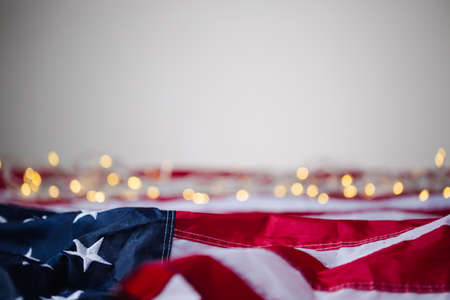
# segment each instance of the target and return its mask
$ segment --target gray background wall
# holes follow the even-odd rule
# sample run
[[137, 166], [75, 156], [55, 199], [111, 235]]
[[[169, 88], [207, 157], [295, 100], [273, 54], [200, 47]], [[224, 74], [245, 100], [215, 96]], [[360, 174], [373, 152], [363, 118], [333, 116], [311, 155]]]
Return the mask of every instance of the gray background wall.
[[399, 167], [432, 166], [434, 153], [440, 145], [450, 151], [450, 0], [308, 1], [189, 0], [123, 1], [2, 1], [0, 7], [0, 153], [12, 153], [20, 159], [46, 159], [47, 150], [55, 149], [66, 163], [84, 152], [112, 153], [132, 164], [153, 163], [168, 159], [181, 164], [208, 166], [243, 166], [293, 167], [300, 162], [313, 162], [325, 158], [344, 164]]

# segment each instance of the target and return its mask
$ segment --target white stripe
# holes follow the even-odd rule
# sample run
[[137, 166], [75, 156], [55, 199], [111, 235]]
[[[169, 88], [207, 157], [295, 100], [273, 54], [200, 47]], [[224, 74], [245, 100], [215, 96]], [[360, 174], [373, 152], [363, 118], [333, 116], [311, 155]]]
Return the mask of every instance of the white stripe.
[[413, 229], [392, 238], [381, 240], [355, 247], [343, 247], [336, 250], [321, 251], [302, 248], [297, 248], [313, 256], [323, 263], [326, 267], [330, 268], [345, 264], [383, 249], [404, 241], [416, 239], [427, 233], [445, 225], [450, 225], [450, 215], [435, 221]]
[[171, 279], [160, 294], [156, 297], [152, 299], [157, 300], [171, 300], [175, 299], [192, 300], [200, 300], [201, 297], [190, 285], [181, 275], [175, 274]]
[[[238, 275], [257, 293], [265, 299], [269, 300], [276, 299], [316, 299], [321, 300], [354, 299], [373, 300], [378, 299], [382, 300], [415, 299], [431, 300], [440, 299], [449, 299], [450, 293], [434, 293], [430, 294], [410, 293], [395, 293], [376, 291], [360, 291], [351, 289], [347, 289], [331, 292], [326, 292], [313, 290], [304, 278], [301, 273], [292, 267], [283, 259], [270, 251], [260, 248], [221, 248], [185, 240], [174, 238], [172, 250], [172, 258], [196, 254], [202, 254], [210, 256], [219, 261]], [[168, 299], [178, 299], [175, 297]], [[185, 282], [181, 284], [189, 284]]]

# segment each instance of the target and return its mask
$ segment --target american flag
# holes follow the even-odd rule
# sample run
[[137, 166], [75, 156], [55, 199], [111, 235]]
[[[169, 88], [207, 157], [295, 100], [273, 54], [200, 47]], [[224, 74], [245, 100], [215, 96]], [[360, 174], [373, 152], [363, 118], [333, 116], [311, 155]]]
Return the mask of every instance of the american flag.
[[[397, 299], [401, 298], [450, 299], [450, 194], [448, 170], [393, 173], [340, 170], [311, 172], [307, 177], [259, 172], [184, 170], [170, 170], [170, 174], [164, 174], [164, 170], [132, 170], [125, 176], [133, 179], [113, 187], [103, 184], [100, 196], [85, 200], [89, 191], [74, 191], [73, 179], [78, 178], [84, 187], [93, 179], [74, 172], [41, 170], [35, 171], [49, 187], [33, 193], [19, 188], [26, 182], [26, 169], [2, 170], [0, 181], [0, 289], [1, 299], [293, 299]], [[97, 175], [104, 179], [111, 174]], [[59, 187], [57, 195], [53, 186]]]

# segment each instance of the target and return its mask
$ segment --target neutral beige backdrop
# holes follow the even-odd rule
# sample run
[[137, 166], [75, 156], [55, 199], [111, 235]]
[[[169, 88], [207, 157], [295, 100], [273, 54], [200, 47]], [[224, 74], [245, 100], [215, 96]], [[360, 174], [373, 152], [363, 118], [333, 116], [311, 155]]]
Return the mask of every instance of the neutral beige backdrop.
[[432, 166], [434, 153], [441, 146], [450, 151], [450, 0], [308, 1], [189, 0], [123, 1], [8, 1], [0, 0], [0, 153], [13, 155], [23, 160], [45, 160], [47, 151], [52, 148], [59, 153], [63, 162], [73, 161], [82, 152], [112, 153], [131, 164], [155, 163], [168, 158], [178, 164], [210, 166], [293, 167], [302, 162], [313, 163], [323, 161], [347, 164], [398, 168]]

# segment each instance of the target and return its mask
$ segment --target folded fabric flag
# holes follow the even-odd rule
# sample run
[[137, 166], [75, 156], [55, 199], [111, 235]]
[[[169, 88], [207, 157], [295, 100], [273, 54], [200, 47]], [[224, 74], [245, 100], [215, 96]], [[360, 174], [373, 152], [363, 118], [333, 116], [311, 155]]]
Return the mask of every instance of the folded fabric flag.
[[169, 258], [175, 211], [162, 211], [152, 208], [119, 208], [101, 212], [89, 212], [85, 211], [61, 213], [28, 209], [12, 206], [0, 205], [0, 299], [111, 299], [114, 294], [112, 289], [134, 268], [146, 261], [162, 261]]
[[307, 217], [301, 213], [242, 212], [222, 214], [166, 211], [150, 208], [120, 208], [103, 211], [85, 211], [58, 213], [4, 205], [0, 205], [0, 299], [11, 299], [227, 299], [337, 299], [354, 297], [360, 299], [397, 299], [401, 297], [423, 299], [448, 299], [450, 295], [450, 216], [397, 220], [341, 220]]

